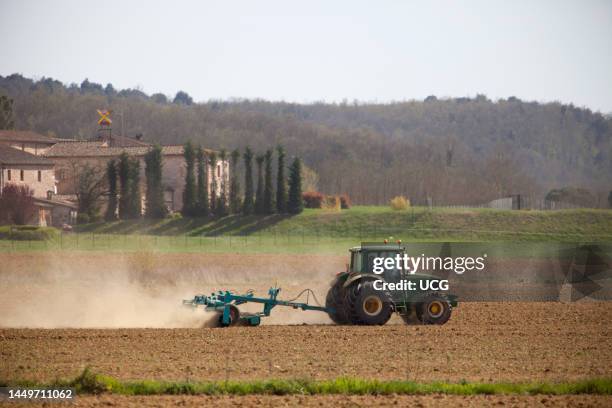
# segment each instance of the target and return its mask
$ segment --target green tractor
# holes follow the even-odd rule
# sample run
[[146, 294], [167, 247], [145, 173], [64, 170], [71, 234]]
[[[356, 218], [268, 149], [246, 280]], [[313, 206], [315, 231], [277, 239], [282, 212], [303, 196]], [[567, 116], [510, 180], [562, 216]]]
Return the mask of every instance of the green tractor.
[[[440, 278], [430, 275], [410, 272], [402, 268], [387, 268], [380, 274], [373, 273], [375, 258], [395, 258], [398, 254], [403, 258], [407, 248], [400, 243], [392, 244], [386, 243], [368, 243], [350, 249], [350, 262], [347, 266], [347, 271], [339, 273], [334, 280], [326, 297], [326, 308], [331, 319], [337, 324], [368, 325], [384, 325], [390, 318], [393, 312], [397, 312], [406, 323], [410, 323], [414, 315], [421, 324], [444, 324], [449, 320], [453, 307], [457, 307], [457, 297], [440, 290]], [[391, 287], [404, 289], [387, 290]], [[407, 290], [408, 284], [413, 289]]]

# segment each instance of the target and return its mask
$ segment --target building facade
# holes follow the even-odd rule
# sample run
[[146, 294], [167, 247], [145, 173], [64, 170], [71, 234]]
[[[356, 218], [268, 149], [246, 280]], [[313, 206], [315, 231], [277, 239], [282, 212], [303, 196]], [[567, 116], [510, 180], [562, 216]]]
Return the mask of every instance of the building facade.
[[55, 180], [54, 164], [52, 160], [9, 147], [5, 145], [0, 145], [0, 194], [6, 185], [11, 184], [19, 186], [28, 186], [32, 192], [34, 197], [43, 198], [49, 197], [57, 193], [56, 189]]
[[0, 196], [8, 185], [27, 186], [32, 193], [32, 212], [28, 216], [27, 223], [40, 226], [56, 226], [60, 227], [66, 224], [74, 223], [76, 219], [77, 208], [74, 203], [66, 202], [55, 199], [57, 193], [54, 166], [54, 162], [46, 158], [29, 153], [25, 150], [13, 148], [5, 144], [0, 144]]
[[[117, 159], [124, 152], [140, 161], [140, 178], [142, 195], [144, 199], [146, 180], [144, 174], [145, 165], [144, 156], [152, 149], [152, 145], [143, 143], [139, 145], [120, 146], [102, 140], [98, 141], [84, 141], [58, 142], [43, 155], [54, 163], [57, 182], [57, 194], [64, 197], [68, 197], [75, 194], [75, 183], [80, 167], [89, 166], [96, 169], [101, 175], [105, 174], [107, 164], [110, 160]], [[166, 205], [170, 211], [181, 211], [183, 204], [183, 194], [186, 172], [186, 167], [182, 145], [161, 145], [163, 162], [162, 181]], [[209, 189], [214, 176], [219, 187], [222, 182], [228, 183], [229, 177], [229, 164], [227, 160], [223, 162], [219, 161], [216, 169], [208, 169]], [[218, 187], [217, 196], [221, 195]], [[207, 155], [213, 151], [206, 150]], [[143, 208], [147, 205], [143, 201]]]
[[[26, 185], [32, 190], [35, 198], [59, 202], [64, 208], [75, 209], [67, 205], [76, 203], [76, 184], [80, 170], [87, 166], [95, 169], [99, 177], [105, 177], [107, 163], [111, 160], [116, 159], [124, 152], [140, 161], [141, 195], [144, 201], [146, 181], [144, 157], [154, 146], [137, 138], [132, 138], [100, 133], [96, 139], [87, 141], [79, 141], [71, 139], [58, 139], [42, 135], [29, 131], [2, 131], [0, 133], [0, 190], [7, 183]], [[181, 211], [183, 204], [183, 194], [186, 172], [183, 145], [161, 145], [163, 163], [162, 180], [166, 205], [170, 211]], [[218, 160], [215, 170], [209, 167], [208, 172], [209, 196], [212, 200], [210, 188], [214, 177], [217, 184], [217, 197], [220, 196], [222, 183], [229, 187], [229, 162]], [[62, 216], [54, 218], [70, 219], [75, 215], [71, 212], [69, 217]], [[48, 207], [50, 203], [40, 201], [41, 207]], [[205, 154], [211, 154], [212, 150], [205, 150]], [[147, 205], [143, 201], [143, 209]], [[106, 203], [102, 203], [103, 209]]]

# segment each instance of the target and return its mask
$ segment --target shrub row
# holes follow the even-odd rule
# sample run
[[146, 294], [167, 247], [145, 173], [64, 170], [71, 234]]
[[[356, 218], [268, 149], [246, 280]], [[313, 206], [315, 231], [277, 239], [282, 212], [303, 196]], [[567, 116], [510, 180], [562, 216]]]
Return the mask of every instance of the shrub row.
[[347, 194], [337, 195], [325, 195], [319, 192], [309, 191], [302, 194], [305, 208], [338, 210], [343, 209], [349, 209], [351, 206], [350, 198]]
[[23, 241], [36, 240], [42, 241], [56, 238], [58, 234], [58, 230], [50, 227], [43, 227], [29, 226], [0, 226], [0, 239], [7, 239]]

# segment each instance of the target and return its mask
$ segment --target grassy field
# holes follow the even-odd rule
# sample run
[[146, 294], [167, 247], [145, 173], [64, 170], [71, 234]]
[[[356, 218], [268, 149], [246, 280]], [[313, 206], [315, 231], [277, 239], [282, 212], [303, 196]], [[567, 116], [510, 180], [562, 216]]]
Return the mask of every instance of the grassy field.
[[349, 378], [341, 378], [319, 381], [303, 379], [294, 380], [286, 379], [253, 381], [181, 382], [148, 380], [136, 381], [121, 381], [112, 377], [93, 373], [86, 369], [81, 375], [73, 380], [58, 380], [50, 384], [40, 384], [29, 382], [0, 382], [1, 386], [58, 387], [74, 387], [79, 394], [90, 394], [109, 393], [125, 395], [217, 395], [221, 394], [238, 395], [327, 395], [331, 394], [354, 395], [388, 395], [392, 394], [409, 395], [439, 394], [460, 395], [541, 395], [576, 395], [581, 394], [604, 395], [612, 395], [612, 380], [607, 378], [558, 383], [540, 382], [518, 383], [473, 383], [465, 381], [458, 383], [443, 382], [421, 383], [410, 381], [384, 381]]
[[192, 252], [333, 253], [344, 253], [347, 248], [365, 241], [400, 240], [404, 242], [511, 242], [517, 245], [517, 251], [524, 252], [519, 246], [528, 247], [537, 243], [580, 242], [612, 242], [612, 210], [513, 211], [485, 209], [430, 209], [419, 207], [400, 212], [393, 211], [386, 207], [358, 206], [344, 211], [306, 210], [298, 216], [230, 216], [222, 218], [172, 218], [154, 221], [150, 220], [119, 221], [110, 223], [96, 223], [78, 226], [74, 233], [48, 234], [46, 239], [27, 239], [27, 235], [0, 234], [0, 251], [47, 250], [86, 250]]
[[578, 239], [601, 240], [612, 240], [612, 210], [516, 211], [483, 209], [432, 209], [417, 207], [404, 211], [396, 211], [380, 206], [356, 206], [349, 210], [337, 211], [316, 210], [308, 209], [296, 216], [273, 215], [264, 217], [256, 216], [230, 216], [218, 219], [202, 218], [181, 218], [156, 221], [142, 220], [89, 224], [77, 228], [81, 232], [156, 235], [223, 236], [231, 235], [236, 236], [282, 236], [291, 235], [295, 237], [308, 236], [355, 238], [363, 239], [388, 237], [392, 236], [406, 240], [556, 240], [574, 240]]

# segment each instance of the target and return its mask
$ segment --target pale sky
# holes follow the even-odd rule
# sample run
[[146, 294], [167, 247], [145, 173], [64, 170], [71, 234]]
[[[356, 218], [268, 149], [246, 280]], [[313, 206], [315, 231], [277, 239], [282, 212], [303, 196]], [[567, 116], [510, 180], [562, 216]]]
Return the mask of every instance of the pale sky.
[[62, 1], [0, 0], [0, 75], [19, 73], [27, 77], [51, 77], [66, 83], [88, 80], [104, 84], [110, 82], [117, 88], [138, 87], [149, 94], [159, 92], [171, 95], [183, 89], [198, 101], [235, 98], [259, 98], [297, 102], [357, 100], [373, 102], [420, 99], [432, 94], [441, 97], [474, 96], [481, 92], [493, 99], [515, 96], [525, 100], [569, 102], [603, 112], [612, 112], [612, 0], [556, 1], [522, 0], [506, 1], [323, 1], [313, 0], [291, 1]]

